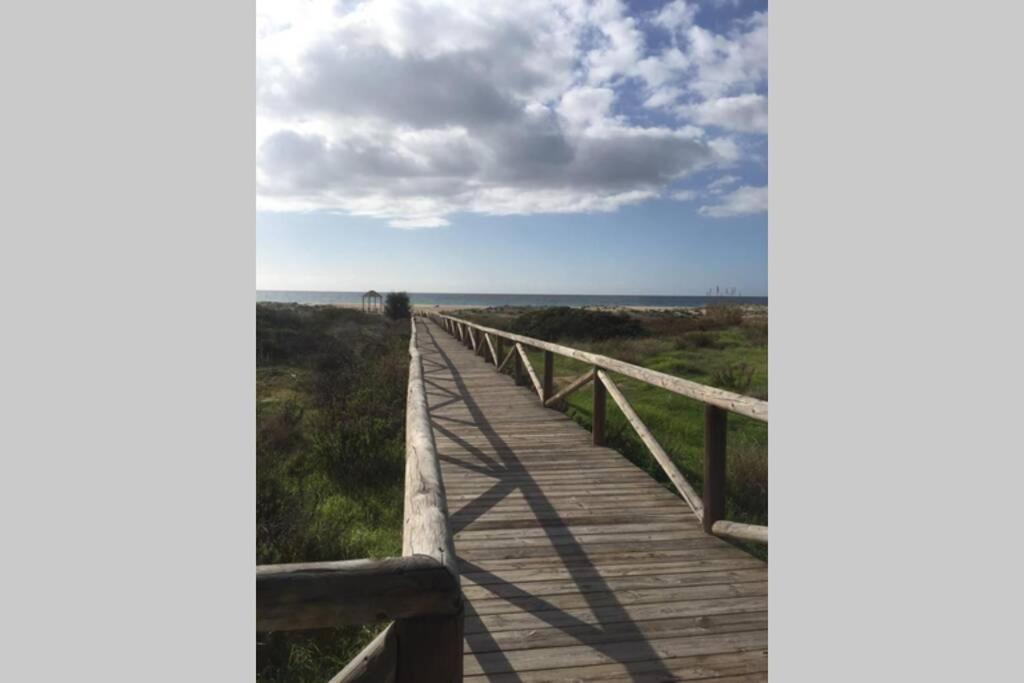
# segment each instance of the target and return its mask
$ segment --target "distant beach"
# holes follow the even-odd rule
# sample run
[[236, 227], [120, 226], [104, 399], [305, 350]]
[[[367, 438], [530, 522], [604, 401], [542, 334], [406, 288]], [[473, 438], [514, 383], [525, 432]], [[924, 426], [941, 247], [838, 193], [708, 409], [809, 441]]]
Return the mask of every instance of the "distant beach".
[[[615, 309], [652, 310], [671, 308], [698, 308], [714, 303], [726, 303], [748, 306], [768, 306], [768, 297], [740, 296], [669, 296], [633, 295], [565, 295], [449, 293], [425, 293], [409, 292], [411, 303], [415, 306], [436, 308], [440, 310], [452, 310], [468, 308], [515, 307], [540, 307], [561, 306]], [[257, 302], [270, 302], [350, 306], [361, 307], [362, 292], [287, 291], [269, 290], [257, 290]]]

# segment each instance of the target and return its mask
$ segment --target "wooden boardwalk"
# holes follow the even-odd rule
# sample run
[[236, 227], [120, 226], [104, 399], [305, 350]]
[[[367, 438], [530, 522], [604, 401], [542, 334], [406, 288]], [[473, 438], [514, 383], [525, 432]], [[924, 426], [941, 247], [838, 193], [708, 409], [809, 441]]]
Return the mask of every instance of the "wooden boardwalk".
[[631, 681], [711, 680], [718, 681], [758, 681], [767, 679], [767, 564], [708, 534], [684, 502], [612, 449], [592, 446], [590, 434], [560, 413], [542, 407], [535, 393], [500, 374], [431, 321], [422, 320], [417, 345], [421, 353], [431, 422], [442, 469], [465, 600], [464, 676], [466, 681], [626, 680]]

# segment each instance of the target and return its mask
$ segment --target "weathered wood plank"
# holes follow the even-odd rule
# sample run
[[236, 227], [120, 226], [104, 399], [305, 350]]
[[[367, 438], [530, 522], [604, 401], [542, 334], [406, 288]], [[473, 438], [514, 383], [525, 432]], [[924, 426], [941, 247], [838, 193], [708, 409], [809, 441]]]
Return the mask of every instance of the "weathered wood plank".
[[742, 596], [710, 599], [635, 605], [598, 607], [594, 609], [585, 608], [562, 610], [549, 610], [478, 616], [467, 616], [465, 623], [465, 634], [553, 627], [559, 628], [581, 623], [594, 624], [616, 623], [674, 617], [695, 617], [746, 612], [762, 612], [767, 610], [767, 596]]
[[466, 639], [466, 651], [474, 653], [556, 647], [581, 644], [596, 645], [611, 642], [628, 642], [640, 640], [756, 630], [767, 628], [767, 612], [747, 612], [741, 613], [699, 617], [686, 617], [603, 624], [599, 631], [585, 625], [527, 630], [497, 632], [493, 634], [470, 634]]
[[658, 587], [650, 589], [634, 589], [617, 592], [610, 590], [582, 593], [578, 592], [540, 596], [508, 597], [474, 600], [473, 612], [479, 616], [525, 612], [534, 613], [552, 609], [596, 608], [606, 606], [618, 607], [692, 600], [767, 595], [767, 580], [750, 582], [724, 583], [677, 587]]
[[545, 402], [545, 406], [550, 406], [586, 385], [594, 379], [595, 373], [592, 369], [581, 375], [567, 386], [549, 398]]
[[371, 623], [382, 619], [398, 619], [424, 615], [457, 614], [461, 607], [458, 579], [443, 565], [431, 557], [418, 555], [384, 560], [359, 560], [336, 562], [266, 565], [257, 567], [256, 577], [257, 631], [294, 630], [337, 627], [342, 625]]
[[486, 585], [477, 585], [470, 579], [464, 580], [462, 588], [465, 597], [473, 601], [476, 610], [477, 601], [495, 598], [519, 598], [524, 593], [534, 597], [564, 594], [579, 594], [703, 585], [732, 584], [767, 580], [767, 572], [762, 566], [752, 568], [714, 571], [615, 576], [598, 576], [573, 580], [551, 580], [523, 579], [515, 583], [503, 582]]
[[495, 348], [490, 335], [485, 333], [485, 340], [488, 347], [491, 353], [491, 356], [496, 367], [499, 362], [498, 353]]
[[605, 562], [588, 567], [552, 566], [547, 568], [503, 569], [487, 565], [487, 571], [482, 572], [470, 569], [462, 574], [463, 587], [469, 585], [484, 586], [507, 585], [516, 586], [535, 581], [552, 581], [573, 580], [586, 581], [598, 578], [653, 576], [664, 576], [681, 573], [724, 573], [736, 570], [749, 569], [766, 570], [763, 562], [748, 555], [712, 558], [704, 557], [688, 560], [673, 558], [652, 561], [641, 564], [632, 563], [620, 564]]
[[754, 542], [766, 545], [768, 544], [768, 527], [756, 525], [738, 523], [722, 520], [714, 523], [711, 530], [717, 536], [738, 540]]
[[397, 651], [394, 625], [392, 623], [372, 641], [341, 671], [330, 679], [329, 683], [394, 683], [397, 663]]
[[657, 649], [640, 647], [634, 642], [605, 643], [600, 649], [585, 645], [519, 650], [497, 653], [482, 653], [467, 659], [465, 674], [494, 673], [505, 671], [526, 671], [552, 668], [557, 661], [562, 667], [621, 663], [641, 661], [663, 657], [676, 657], [720, 653], [730, 651], [757, 650], [767, 647], [767, 633], [763, 629], [738, 632], [688, 636], [660, 639], [656, 641]]
[[520, 356], [523, 365], [527, 371], [532, 384], [539, 398], [543, 401], [544, 397], [543, 387], [531, 363], [523, 345], [517, 342], [515, 346]]
[[707, 680], [711, 683], [744, 683], [767, 680], [767, 650], [761, 649], [719, 654], [661, 658], [648, 660], [566, 668], [554, 668], [531, 671], [496, 673], [468, 676], [464, 680], [468, 683], [534, 683], [560, 681], [621, 681], [625, 683], [663, 683], [670, 681]]

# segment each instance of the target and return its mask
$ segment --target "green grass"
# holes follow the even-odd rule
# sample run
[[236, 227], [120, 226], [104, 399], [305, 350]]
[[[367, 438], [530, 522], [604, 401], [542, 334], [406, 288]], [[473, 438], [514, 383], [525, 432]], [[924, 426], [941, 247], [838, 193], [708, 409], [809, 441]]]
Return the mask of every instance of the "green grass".
[[[633, 314], [646, 329], [646, 336], [589, 342], [554, 333], [547, 339], [712, 386], [717, 386], [767, 400], [767, 322], [763, 315], [737, 316], [736, 311], [711, 311], [709, 319], [683, 313], [657, 313]], [[693, 486], [700, 492], [703, 484], [703, 442], [704, 404], [614, 373], [612, 377], [647, 426]], [[727, 427], [727, 520], [767, 525], [767, 424], [729, 413]], [[610, 398], [606, 418], [606, 441], [670, 489], [671, 483]], [[591, 429], [593, 393], [591, 384], [569, 396], [563, 408], [575, 421]], [[498, 329], [513, 329], [516, 310], [465, 311], [461, 316]], [[555, 355], [556, 391], [590, 368], [584, 363]], [[531, 350], [527, 353], [536, 371], [543, 368], [543, 352]], [[766, 558], [765, 548], [743, 544], [746, 550]], [[730, 381], [743, 386], [722, 386]]]
[[[257, 564], [400, 556], [404, 460], [404, 416], [408, 361], [408, 323], [339, 308], [273, 304], [257, 305]], [[258, 680], [267, 683], [321, 683], [337, 673], [382, 628], [381, 624], [306, 632], [262, 633], [257, 636]]]

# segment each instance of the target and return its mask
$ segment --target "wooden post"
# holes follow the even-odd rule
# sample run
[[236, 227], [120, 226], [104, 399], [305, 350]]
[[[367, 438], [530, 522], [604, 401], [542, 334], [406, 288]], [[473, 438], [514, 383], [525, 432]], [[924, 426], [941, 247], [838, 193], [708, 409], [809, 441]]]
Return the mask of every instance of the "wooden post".
[[721, 408], [708, 404], [705, 408], [704, 448], [703, 527], [706, 533], [711, 533], [714, 523], [724, 518], [725, 512], [726, 446], [726, 436], [727, 412]]
[[396, 683], [461, 683], [463, 679], [463, 648], [464, 614], [461, 612], [455, 616], [425, 617], [395, 621], [397, 652]]
[[514, 374], [515, 384], [518, 386], [525, 384], [525, 377], [523, 364], [521, 356], [519, 353], [514, 353]]
[[597, 368], [594, 368], [595, 376], [593, 383], [592, 437], [594, 446], [605, 446], [605, 432], [607, 393], [606, 388], [600, 378], [596, 376]]
[[550, 351], [544, 351], [544, 367], [542, 385], [542, 402], [546, 402], [553, 394], [553, 376], [554, 354]]

